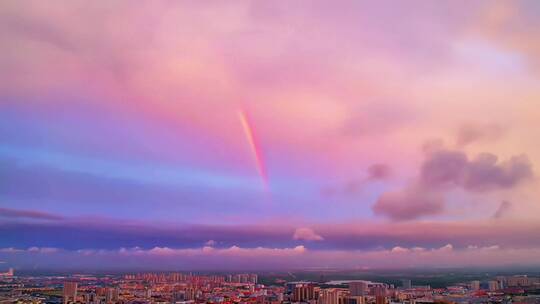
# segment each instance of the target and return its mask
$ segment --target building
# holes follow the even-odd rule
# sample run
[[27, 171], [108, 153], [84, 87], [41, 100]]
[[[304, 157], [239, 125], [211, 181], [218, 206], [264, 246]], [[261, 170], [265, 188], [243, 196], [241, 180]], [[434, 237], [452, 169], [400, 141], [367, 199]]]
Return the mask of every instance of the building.
[[366, 302], [366, 300], [364, 296], [347, 296], [346, 299], [345, 303], [348, 304], [365, 304]]
[[496, 279], [498, 281], [499, 285], [500, 288], [503, 289], [507, 287], [507, 280], [505, 276], [497, 276]]
[[507, 283], [508, 287], [526, 287], [530, 286], [528, 277], [525, 275], [515, 275], [517, 276], [512, 276], [507, 278]]
[[119, 301], [119, 289], [117, 288], [106, 288], [105, 293], [105, 299], [106, 303], [115, 303]]
[[372, 288], [371, 290], [373, 295], [377, 296], [381, 296], [385, 297], [387, 294], [387, 290], [386, 286], [382, 285], [377, 285], [373, 287]]
[[333, 288], [329, 288], [331, 289], [322, 289], [319, 294], [318, 304], [339, 304], [340, 290]]
[[227, 280], [228, 282], [235, 283], [248, 283], [257, 284], [258, 282], [258, 275], [256, 274], [238, 274], [234, 275], [228, 275]]
[[470, 284], [470, 289], [474, 291], [475, 291], [480, 289], [480, 281], [476, 280], [475, 281], [471, 281]]
[[316, 300], [315, 288], [315, 284], [311, 283], [296, 283], [292, 292], [292, 301], [295, 302], [308, 302], [311, 300]]
[[145, 291], [145, 296], [148, 300], [149, 299], [152, 297], [152, 289], [147, 287], [144, 291]]
[[77, 301], [77, 290], [78, 286], [77, 282], [64, 282], [63, 291], [63, 300], [64, 304]]
[[402, 279], [401, 282], [402, 284], [402, 288], [405, 289], [411, 289], [412, 285], [412, 284], [411, 280], [407, 279]]
[[14, 275], [14, 270], [13, 268], [9, 268], [7, 272], [0, 273], [0, 277], [13, 277]]
[[194, 287], [190, 287], [185, 290], [185, 300], [190, 301], [192, 301], [196, 299], [197, 291]]
[[500, 289], [499, 286], [499, 285], [498, 281], [496, 281], [492, 280], [494, 281], [489, 281], [488, 284], [488, 290], [491, 291], [495, 291]]
[[362, 296], [366, 295], [369, 291], [369, 286], [370, 282], [366, 281], [353, 281], [349, 282], [349, 288], [350, 296]]

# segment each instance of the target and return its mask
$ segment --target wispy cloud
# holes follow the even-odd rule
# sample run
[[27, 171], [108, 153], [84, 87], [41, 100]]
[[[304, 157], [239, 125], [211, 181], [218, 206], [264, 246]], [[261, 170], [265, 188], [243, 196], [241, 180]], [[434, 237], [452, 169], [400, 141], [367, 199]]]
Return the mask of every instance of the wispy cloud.
[[59, 215], [40, 211], [34, 210], [23, 210], [7, 208], [0, 208], [0, 217], [9, 218], [26, 218], [30, 219], [49, 220], [61, 220], [65, 218]]

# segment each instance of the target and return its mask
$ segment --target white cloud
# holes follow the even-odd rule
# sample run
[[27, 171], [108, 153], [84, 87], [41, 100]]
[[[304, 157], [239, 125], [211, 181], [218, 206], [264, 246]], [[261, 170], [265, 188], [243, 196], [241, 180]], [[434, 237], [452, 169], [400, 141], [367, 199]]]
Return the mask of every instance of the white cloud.
[[393, 253], [399, 253], [410, 252], [410, 249], [398, 246], [396, 246], [391, 249], [392, 254]]
[[446, 245], [441, 247], [436, 250], [440, 251], [452, 251], [454, 249], [452, 244], [448, 244]]
[[0, 253], [26, 253], [24, 252], [33, 253], [55, 253], [59, 251], [60, 251], [60, 249], [51, 247], [39, 247], [33, 246], [26, 249], [20, 249], [11, 247], [5, 248], [0, 248]]

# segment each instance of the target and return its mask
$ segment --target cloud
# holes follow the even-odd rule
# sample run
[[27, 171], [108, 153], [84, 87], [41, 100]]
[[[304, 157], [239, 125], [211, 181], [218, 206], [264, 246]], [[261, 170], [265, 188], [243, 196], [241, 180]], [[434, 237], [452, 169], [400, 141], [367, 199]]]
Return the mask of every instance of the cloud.
[[511, 210], [512, 206], [512, 204], [508, 201], [502, 201], [501, 203], [492, 217], [496, 219], [502, 218], [503, 217]]
[[453, 185], [461, 180], [468, 163], [467, 157], [464, 152], [443, 149], [439, 149], [427, 154], [426, 158], [421, 165], [420, 174], [420, 181], [423, 185], [434, 186], [438, 187], [448, 185]]
[[2, 248], [0, 248], [0, 253], [13, 253], [11, 254], [20, 253], [55, 253], [60, 251], [60, 249], [59, 248], [47, 247], [41, 247], [33, 246], [26, 249], [20, 249], [12, 247]]
[[31, 247], [27, 249], [28, 252], [43, 253], [54, 253], [59, 251], [59, 249], [58, 248], [48, 247]]
[[[303, 239], [293, 239], [296, 221], [288, 222], [282, 221], [257, 225], [239, 225], [235, 226], [223, 225], [182, 225], [174, 223], [162, 223], [158, 226], [148, 222], [136, 222], [113, 219], [82, 219], [78, 218], [55, 222], [36, 222], [0, 223], [0, 235], [7, 236], [0, 239], [0, 247], [25, 248], [33, 247], [46, 248], [60, 248], [64, 250], [80, 250], [90, 248], [96, 250], [112, 250], [119, 247], [134, 248], [138, 246], [142, 248], [193, 248], [201, 246], [220, 249], [236, 246], [243, 248], [295, 248]], [[446, 222], [419, 222], [402, 220], [398, 221], [382, 222], [370, 220], [359, 222], [319, 224], [309, 224], [314, 234], [302, 232], [304, 240], [324, 238], [324, 241], [313, 241], [309, 243], [310, 248], [324, 250], [361, 250], [378, 248], [409, 247], [437, 248], [449, 243], [460, 248], [473, 244], [480, 246], [489, 246], [495, 242], [500, 245], [519, 247], [540, 246], [539, 224], [535, 222], [521, 221], [517, 223], [502, 217], [495, 226], [492, 219], [468, 221]], [[220, 240], [215, 246], [204, 245], [208, 240]], [[404, 218], [404, 214], [398, 214], [400, 220]]]
[[329, 196], [341, 195], [341, 194], [349, 196], [356, 195], [370, 182], [385, 180], [389, 179], [392, 175], [392, 171], [391, 167], [386, 164], [382, 163], [375, 163], [367, 167], [366, 173], [366, 177], [362, 179], [358, 179], [350, 180], [343, 184], [325, 188], [320, 192], [325, 196]]
[[510, 189], [525, 181], [530, 180], [534, 176], [531, 162], [526, 155], [514, 156], [507, 160], [499, 162], [496, 155], [489, 153], [481, 153], [471, 160], [464, 151], [449, 149], [439, 145], [426, 150], [426, 155], [420, 167], [420, 176], [402, 190], [383, 193], [372, 207], [375, 214], [386, 216], [395, 220], [410, 220], [425, 216], [441, 214], [445, 208], [445, 191], [460, 188], [470, 192], [479, 193], [494, 190], [501, 190]]
[[507, 188], [511, 188], [523, 181], [531, 179], [533, 176], [532, 164], [526, 155], [513, 156], [509, 160], [498, 163], [498, 157], [490, 153], [483, 153], [479, 155], [468, 164], [465, 177], [462, 186], [468, 190], [473, 191], [481, 191], [493, 189]]
[[392, 254], [393, 253], [403, 253], [410, 252], [410, 249], [398, 246], [396, 246], [391, 249]]
[[[56, 206], [71, 210], [77, 206], [78, 212], [99, 210], [107, 213], [112, 212], [133, 213], [158, 205], [163, 206], [168, 203], [169, 212], [179, 208], [178, 202], [182, 202], [181, 210], [187, 216], [199, 215], [201, 205], [212, 207], [214, 211], [237, 214], [239, 210], [231, 207], [243, 205], [244, 212], [251, 212], [255, 206], [246, 202], [259, 199], [257, 192], [245, 187], [239, 190], [217, 188], [205, 189], [209, 184], [195, 182], [193, 175], [200, 175], [196, 173], [189, 175], [180, 174], [187, 184], [173, 182], [177, 173], [166, 172], [161, 178], [156, 169], [138, 171], [135, 166], [123, 165], [113, 162], [103, 165], [102, 160], [74, 159], [66, 155], [50, 155], [38, 153], [27, 158], [23, 157], [16, 161], [0, 156], [0, 192], [3, 198], [15, 201], [33, 201], [56, 202]], [[61, 216], [38, 211], [0, 208], [0, 217], [41, 219], [53, 221], [62, 219]], [[72, 164], [86, 164], [83, 169], [65, 170], [61, 167], [31, 162], [35, 159], [53, 159]], [[112, 176], [107, 171], [123, 172], [126, 168], [132, 176], [143, 176], [142, 180], [128, 179]], [[218, 178], [218, 183], [227, 184], [227, 179]], [[20, 154], [24, 156], [27, 151], [20, 150]], [[150, 181], [150, 175], [155, 182]]]
[[318, 234], [312, 229], [308, 228], [297, 228], [294, 233], [293, 235], [293, 239], [295, 240], [316, 241], [320, 241], [324, 240], [324, 238]]
[[17, 249], [13, 247], [9, 247], [5, 248], [0, 248], [0, 252], [5, 253], [13, 253], [22, 252], [25, 250], [21, 249]]
[[370, 180], [383, 180], [388, 178], [391, 176], [392, 172], [391, 168], [386, 164], [380, 163], [376, 163], [371, 165], [370, 165], [367, 170], [368, 175], [367, 179]]
[[395, 220], [410, 220], [425, 216], [441, 214], [444, 210], [444, 202], [443, 198], [439, 193], [419, 188], [411, 188], [400, 191], [390, 192], [383, 193], [372, 207], [372, 209], [376, 215], [383, 215]]
[[50, 220], [61, 220], [65, 218], [62, 216], [49, 213], [35, 210], [23, 210], [7, 208], [0, 208], [0, 217], [11, 218], [27, 218], [31, 219]]
[[462, 147], [474, 142], [481, 141], [498, 139], [502, 135], [503, 131], [502, 125], [494, 124], [463, 124], [458, 130], [456, 137], [456, 144], [458, 147]]
[[437, 249], [439, 251], [452, 251], [454, 248], [452, 244], [447, 244]]
[[437, 187], [454, 186], [461, 187], [469, 191], [483, 191], [487, 190], [512, 188], [518, 184], [533, 177], [532, 165], [527, 156], [523, 155], [514, 156], [505, 161], [499, 162], [496, 155], [489, 153], [481, 153], [470, 161], [464, 152], [458, 150], [440, 149], [428, 154], [421, 167], [421, 182], [427, 187]]
[[209, 256], [233, 256], [256, 257], [283, 256], [296, 255], [305, 253], [308, 250], [303, 246], [297, 246], [290, 248], [269, 248], [265, 247], [245, 248], [234, 245], [227, 248], [216, 248], [205, 246], [201, 248], [180, 248], [160, 247], [156, 247], [149, 249], [143, 249], [139, 247], [129, 248], [131, 249], [121, 248], [118, 252], [123, 255], [127, 255], [166, 256], [198, 256], [202, 255]]
[[464, 248], [457, 248], [450, 243], [443, 246], [430, 248], [394, 246], [390, 249], [358, 250], [309, 250], [303, 246], [276, 248], [259, 247], [249, 248], [234, 246], [222, 249], [157, 247], [146, 249], [137, 247], [112, 250], [57, 251], [50, 253], [41, 252], [37, 253], [26, 250], [17, 250], [17, 254], [6, 254], [0, 249], [1, 259], [24, 267], [41, 268], [54, 267], [58, 269], [77, 269], [82, 266], [97, 269], [124, 269], [128, 267], [135, 269], [206, 269], [218, 270], [227, 269], [287, 269], [294, 267], [359, 267], [393, 268], [400, 267], [499, 266], [538, 266], [537, 257], [540, 253], [540, 247], [524, 248], [504, 248], [497, 245], [479, 246], [471, 246]]

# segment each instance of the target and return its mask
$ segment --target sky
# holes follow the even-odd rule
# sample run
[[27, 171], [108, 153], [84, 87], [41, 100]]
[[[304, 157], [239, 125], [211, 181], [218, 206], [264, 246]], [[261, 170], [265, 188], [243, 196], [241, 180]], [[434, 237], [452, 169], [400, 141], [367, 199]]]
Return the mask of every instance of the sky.
[[192, 269], [387, 268], [501, 266], [540, 266], [540, 185], [537, 171], [540, 155], [540, 2], [536, 1], [205, 1], [6, 1], [0, 2], [0, 268], [33, 269]]

